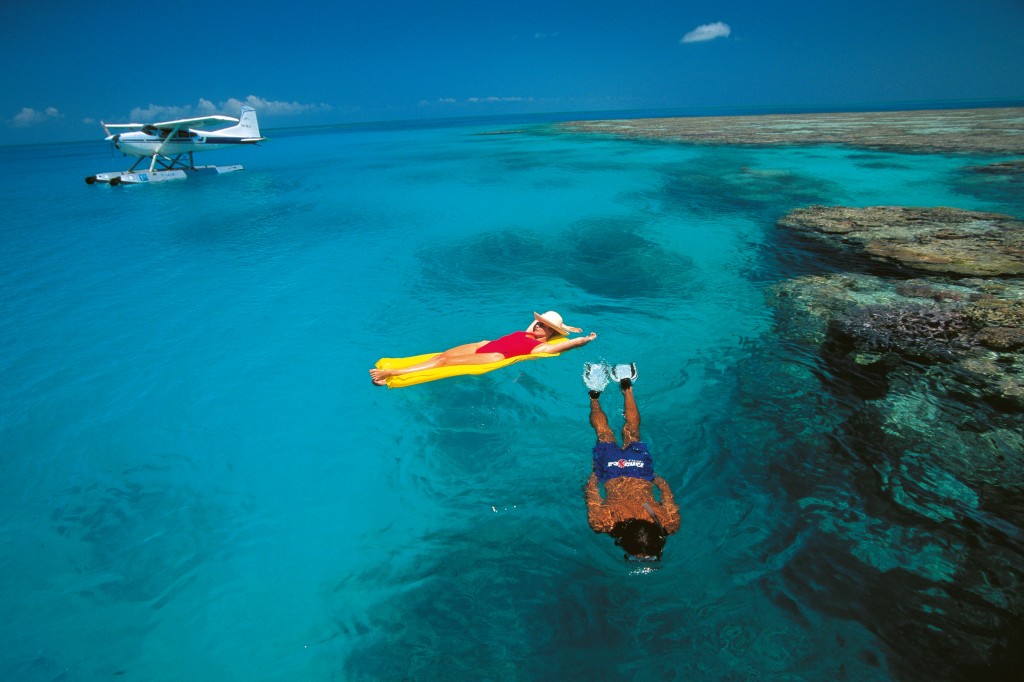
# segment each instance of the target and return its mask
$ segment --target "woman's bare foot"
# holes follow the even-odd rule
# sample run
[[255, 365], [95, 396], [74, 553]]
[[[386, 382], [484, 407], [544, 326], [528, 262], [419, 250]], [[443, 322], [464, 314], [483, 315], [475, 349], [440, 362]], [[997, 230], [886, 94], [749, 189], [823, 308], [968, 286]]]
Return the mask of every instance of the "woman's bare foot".
[[386, 380], [391, 374], [385, 370], [376, 369], [369, 370], [373, 384], [379, 386], [386, 386]]

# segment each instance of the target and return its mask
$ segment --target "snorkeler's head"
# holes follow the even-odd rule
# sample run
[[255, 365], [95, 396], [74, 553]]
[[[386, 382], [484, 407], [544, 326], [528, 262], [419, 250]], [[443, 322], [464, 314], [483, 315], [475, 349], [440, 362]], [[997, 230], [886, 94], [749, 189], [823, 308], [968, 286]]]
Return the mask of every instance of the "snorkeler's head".
[[627, 559], [633, 558], [640, 560], [656, 561], [660, 559], [665, 544], [666, 534], [664, 529], [659, 523], [638, 519], [632, 519], [616, 523], [609, 534], [615, 539], [615, 543], [628, 553]]

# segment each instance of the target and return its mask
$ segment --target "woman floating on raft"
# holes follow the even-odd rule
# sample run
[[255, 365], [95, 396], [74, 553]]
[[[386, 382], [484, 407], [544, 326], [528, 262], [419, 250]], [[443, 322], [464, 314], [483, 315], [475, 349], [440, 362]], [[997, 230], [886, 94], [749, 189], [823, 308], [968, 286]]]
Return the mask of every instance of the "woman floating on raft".
[[[534, 312], [534, 321], [524, 332], [514, 332], [495, 340], [486, 340], [458, 346], [437, 354], [430, 355], [412, 364], [407, 364], [401, 359], [383, 359], [377, 363], [377, 368], [369, 370], [373, 383], [380, 386], [388, 385], [395, 387], [390, 379], [416, 373], [424, 373], [418, 382], [411, 379], [399, 385], [409, 385], [442, 377], [433, 375], [428, 371], [443, 368], [467, 367], [465, 372], [454, 371], [443, 375], [462, 373], [482, 373], [517, 360], [552, 355], [585, 345], [596, 338], [596, 333], [567, 339], [570, 333], [580, 333], [582, 329], [565, 325], [560, 314], [554, 311], [549, 311], [541, 315]], [[488, 368], [480, 367], [496, 363], [495, 367]]]

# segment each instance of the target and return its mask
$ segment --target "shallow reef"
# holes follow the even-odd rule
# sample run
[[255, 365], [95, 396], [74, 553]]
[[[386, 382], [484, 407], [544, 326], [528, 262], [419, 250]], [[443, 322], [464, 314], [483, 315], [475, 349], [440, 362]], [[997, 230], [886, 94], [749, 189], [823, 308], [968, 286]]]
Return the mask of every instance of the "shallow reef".
[[[878, 588], [889, 593], [894, 605], [878, 633], [891, 642], [911, 635], [929, 650], [957, 652], [942, 665], [949, 675], [1002, 670], [1019, 655], [1014, 652], [1024, 613], [1024, 531], [1024, 345], [1024, 278], [1010, 275], [1023, 252], [1005, 246], [1019, 238], [1019, 224], [1009, 218], [945, 209], [815, 207], [783, 217], [778, 226], [830, 243], [851, 267], [848, 271], [808, 275], [775, 284], [768, 291], [780, 337], [816, 349], [825, 388], [845, 407], [835, 437], [871, 474], [858, 476], [858, 492], [872, 512], [864, 520], [885, 531], [887, 551], [901, 551], [897, 561], [877, 548], [860, 525], [828, 523], [829, 530], [850, 545], [852, 555], [879, 568]], [[1001, 276], [980, 277], [970, 258], [948, 257], [942, 265], [966, 263], [937, 272], [928, 272], [935, 259], [893, 257], [897, 240], [925, 250], [933, 238], [943, 249], [949, 244], [968, 244], [976, 259], [1002, 262]], [[939, 543], [915, 548], [909, 540], [923, 529]]]
[[849, 273], [805, 276], [774, 285], [770, 292], [781, 333], [824, 346], [832, 354], [847, 356], [861, 366], [868, 366], [890, 353], [900, 362], [916, 371], [932, 365], [942, 365], [952, 380], [970, 385], [968, 393], [1012, 413], [1024, 413], [1024, 281], [992, 282], [976, 279], [945, 283], [920, 279], [895, 281], [869, 274]]
[[[813, 494], [799, 501], [811, 522], [820, 513], [820, 532], [827, 538], [805, 565], [806, 571], [855, 560], [878, 569], [872, 589], [890, 607], [885, 617], [869, 626], [902, 653], [892, 661], [899, 679], [921, 679], [911, 664], [916, 658], [901, 645], [909, 638], [922, 650], [936, 653], [930, 668], [940, 676], [999, 679], [1017, 665], [1024, 602], [1024, 426], [1024, 281], [1017, 279], [955, 279], [938, 276], [881, 276], [863, 271], [808, 275], [774, 285], [768, 293], [776, 312], [776, 330], [781, 338], [817, 349], [820, 379], [842, 409], [835, 414], [834, 441], [843, 444], [822, 467], [822, 488], [835, 489], [837, 473], [852, 470], [856, 513], [826, 505]], [[804, 573], [789, 580], [798, 590], [809, 581]], [[836, 553], [836, 544], [850, 553]]]
[[1024, 276], [1024, 223], [1008, 215], [943, 207], [876, 206], [861, 208], [838, 206], [811, 206], [792, 211], [779, 220], [779, 226], [812, 238], [818, 238], [840, 249], [854, 250], [877, 262], [888, 263], [907, 273], [917, 271], [969, 277]]
[[[870, 365], [878, 354], [893, 353], [906, 363], [950, 364], [948, 375], [972, 388], [966, 392], [1010, 413], [1024, 412], [1024, 280], [1016, 274], [1024, 272], [1024, 224], [1008, 216], [939, 208], [874, 207], [858, 209], [843, 207], [812, 207], [793, 211], [779, 220], [779, 227], [828, 242], [845, 253], [846, 262], [856, 265], [858, 256], [866, 271], [803, 277], [776, 285], [773, 291], [775, 305], [791, 309], [784, 315], [816, 321], [809, 327], [831, 353], [853, 357], [860, 365]], [[880, 261], [886, 265], [880, 277], [877, 266]]]
[[1024, 154], [1024, 108], [991, 108], [981, 109], [830, 113], [716, 117], [694, 117], [577, 121], [562, 123], [561, 129], [582, 133], [609, 135], [634, 139], [652, 139], [693, 144], [720, 144], [765, 146], [788, 145], [837, 144], [877, 150], [916, 153]]

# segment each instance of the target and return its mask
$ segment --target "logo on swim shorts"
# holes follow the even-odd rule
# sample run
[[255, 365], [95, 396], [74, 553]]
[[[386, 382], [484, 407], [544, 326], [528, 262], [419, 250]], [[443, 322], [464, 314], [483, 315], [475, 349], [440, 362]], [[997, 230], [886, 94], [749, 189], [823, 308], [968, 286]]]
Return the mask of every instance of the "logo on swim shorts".
[[620, 460], [607, 462], [607, 466], [612, 467], [624, 468], [631, 467], [644, 468], [644, 462], [640, 460], [634, 460], [618, 459]]

